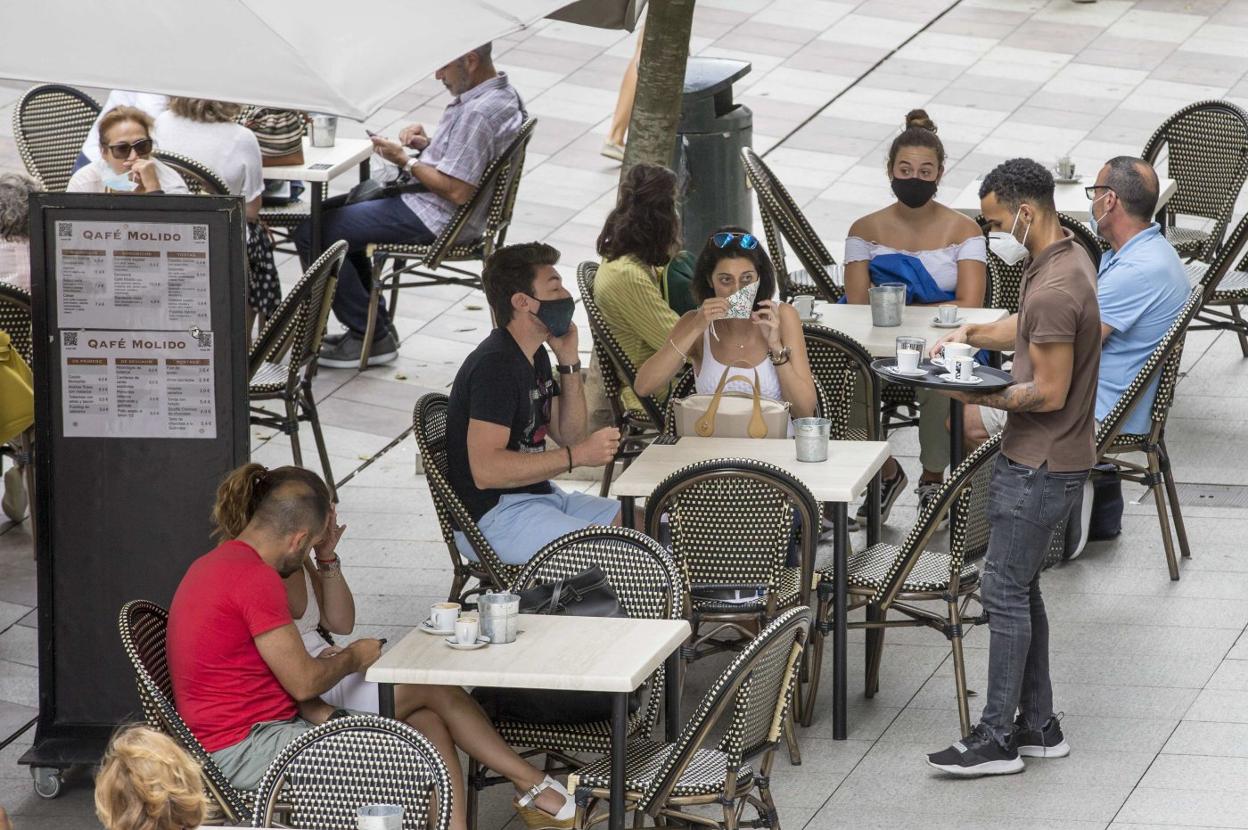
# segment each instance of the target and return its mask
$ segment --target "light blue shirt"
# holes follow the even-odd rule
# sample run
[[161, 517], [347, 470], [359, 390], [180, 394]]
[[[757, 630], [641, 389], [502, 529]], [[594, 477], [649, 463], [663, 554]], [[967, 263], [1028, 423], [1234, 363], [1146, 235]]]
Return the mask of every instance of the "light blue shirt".
[[[1133, 237], [1121, 249], [1104, 255], [1099, 268], [1097, 290], [1101, 322], [1113, 330], [1102, 346], [1096, 406], [1096, 420], [1102, 421], [1132, 382], [1179, 313], [1190, 291], [1184, 268], [1174, 248], [1163, 236], [1156, 222]], [[1126, 421], [1122, 433], [1146, 434], [1151, 426], [1151, 408], [1157, 386], [1156, 379]]]

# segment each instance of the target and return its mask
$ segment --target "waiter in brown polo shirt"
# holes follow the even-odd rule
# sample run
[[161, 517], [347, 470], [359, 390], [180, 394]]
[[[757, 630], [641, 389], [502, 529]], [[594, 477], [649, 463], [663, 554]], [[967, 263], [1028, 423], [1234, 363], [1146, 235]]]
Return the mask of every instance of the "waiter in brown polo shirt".
[[965, 402], [1009, 411], [989, 490], [990, 537], [981, 580], [981, 602], [989, 617], [990, 641], [988, 686], [980, 722], [969, 734], [945, 750], [929, 755], [929, 764], [947, 773], [964, 777], [1023, 771], [1023, 757], [1063, 757], [1070, 752], [1054, 713], [1049, 668], [1049, 628], [1039, 584], [1041, 566], [1056, 525], [1069, 514], [1096, 459], [1094, 414], [1101, 340], [1095, 269], [1071, 233], [1060, 226], [1054, 202], [1054, 181], [1048, 170], [1031, 159], [1013, 159], [998, 166], [984, 180], [979, 192], [991, 250], [1010, 266], [1030, 258], [1020, 285], [1020, 312], [993, 324], [964, 326], [938, 342], [932, 351], [941, 351], [945, 342], [965, 342], [979, 348], [1014, 351], [1013, 385], [995, 393], [949, 393]]

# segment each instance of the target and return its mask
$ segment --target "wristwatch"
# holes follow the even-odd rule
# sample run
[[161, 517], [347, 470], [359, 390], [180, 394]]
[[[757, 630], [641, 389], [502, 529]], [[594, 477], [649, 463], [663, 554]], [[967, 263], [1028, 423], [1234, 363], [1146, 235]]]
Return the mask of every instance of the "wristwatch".
[[403, 167], [403, 171], [410, 175], [413, 175], [412, 171], [418, 163], [418, 158], [414, 156], [407, 160]]
[[773, 365], [779, 366], [789, 362], [791, 354], [791, 348], [785, 345], [777, 354], [768, 349], [768, 357]]
[[580, 372], [582, 364], [579, 360], [571, 365], [557, 364], [556, 367], [557, 371], [561, 374], [575, 374]]

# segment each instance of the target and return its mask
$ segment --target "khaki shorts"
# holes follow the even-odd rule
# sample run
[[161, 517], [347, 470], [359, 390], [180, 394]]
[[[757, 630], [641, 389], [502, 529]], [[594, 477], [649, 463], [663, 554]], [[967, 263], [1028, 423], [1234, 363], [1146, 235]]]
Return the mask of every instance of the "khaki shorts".
[[[979, 406], [979, 412], [983, 423], [989, 437], [994, 436], [1002, 432], [1007, 419], [1008, 413], [1007, 411], [985, 406]], [[1097, 419], [1094, 423], [1094, 428], [1099, 430], [1101, 422]]]
[[[246, 738], [232, 746], [209, 754], [235, 789], [253, 791], [257, 789], [271, 763], [286, 746], [298, 737], [317, 725], [297, 716], [289, 720], [269, 721], [254, 725]], [[353, 715], [366, 713], [347, 710]]]

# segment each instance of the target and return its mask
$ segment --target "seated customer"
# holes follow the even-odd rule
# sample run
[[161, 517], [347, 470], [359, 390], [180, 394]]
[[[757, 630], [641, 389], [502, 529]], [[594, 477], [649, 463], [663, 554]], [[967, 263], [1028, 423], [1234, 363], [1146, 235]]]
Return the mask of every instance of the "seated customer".
[[[687, 361], [694, 366], [697, 393], [714, 393], [727, 366], [751, 367], [758, 373], [761, 396], [790, 403], [792, 418], [814, 416], [817, 400], [799, 315], [791, 305], [774, 300], [776, 285], [772, 263], [756, 237], [740, 228], [726, 227], [710, 236], [698, 257], [690, 290], [701, 306], [682, 317], [663, 346], [639, 369], [634, 389], [640, 394], [657, 394]], [[755, 302], [749, 317], [728, 319], [729, 297], [752, 283], [758, 284]], [[724, 387], [726, 391], [753, 392], [752, 386], [733, 380]]]
[[247, 250], [249, 281], [248, 296], [249, 330], [252, 315], [259, 315], [261, 324], [275, 312], [281, 300], [281, 287], [275, 262], [273, 247], [267, 231], [258, 221], [264, 187], [262, 154], [255, 133], [235, 121], [243, 108], [237, 104], [204, 99], [174, 97], [169, 99], [168, 109], [156, 118], [154, 133], [162, 149], [188, 157], [208, 167], [222, 178], [231, 195], [243, 196], [248, 234]]
[[155, 147], [152, 135], [154, 122], [147, 113], [133, 107], [121, 106], [104, 113], [99, 122], [101, 158], [81, 168], [70, 177], [66, 192], [89, 192], [93, 193], [116, 192], [185, 194], [189, 192], [185, 182], [175, 170], [150, 156]]
[[33, 179], [17, 173], [0, 173], [0, 281], [11, 284], [25, 291], [30, 292], [29, 207], [29, 196], [41, 189]]
[[[1098, 269], [1097, 296], [1100, 309], [1102, 342], [1095, 413], [1099, 425], [1134, 379], [1179, 314], [1189, 294], [1189, 283], [1181, 260], [1153, 220], [1159, 192], [1158, 176], [1152, 166], [1141, 159], [1122, 155], [1107, 162], [1099, 172], [1094, 185], [1088, 187], [1092, 230], [1111, 245], [1112, 251], [1103, 256]], [[970, 405], [965, 407], [965, 435], [974, 447], [1002, 430], [1006, 416], [1005, 411]], [[1122, 433], [1145, 434], [1151, 428], [1151, 407], [1159, 379], [1155, 379], [1124, 424]]]
[[99, 160], [101, 156], [99, 124], [104, 115], [116, 107], [125, 106], [135, 108], [148, 114], [152, 119], [156, 119], [168, 107], [168, 99], [166, 95], [113, 89], [109, 94], [87, 134], [80, 152], [71, 172], [75, 172], [82, 167]]
[[191, 830], [203, 824], [210, 808], [197, 763], [168, 736], [142, 724], [132, 724], [119, 730], [111, 740], [95, 779], [94, 799], [96, 815], [106, 830]]
[[[845, 249], [845, 289], [848, 303], [867, 304], [870, 285], [897, 282], [907, 283], [907, 304], [925, 305], [955, 304], [966, 308], [983, 306], [986, 282], [986, 247], [982, 232], [973, 220], [934, 200], [944, 169], [945, 151], [934, 124], [924, 110], [914, 110], [906, 115], [905, 128], [891, 143], [888, 158], [888, 174], [897, 202], [885, 208], [860, 218], [850, 227]], [[919, 389], [915, 394], [920, 405], [919, 427], [921, 475], [917, 489], [919, 511], [938, 489], [950, 460], [950, 443], [946, 425], [949, 407], [947, 397]], [[892, 456], [883, 467], [881, 518], [885, 519], [907, 482], [905, 472]], [[868, 511], [865, 503], [858, 509], [858, 522], [864, 522]]]
[[[313, 473], [295, 466], [267, 470], [260, 464], [247, 464], [232, 473], [221, 485], [214, 514], [219, 536], [237, 535], [193, 563], [176, 591], [170, 611], [167, 650], [177, 708], [191, 730], [237, 789], [255, 789], [271, 761], [286, 744], [332, 715], [337, 708], [321, 698], [348, 677], [366, 669], [380, 657], [380, 641], [364, 638], [311, 656], [293, 622], [288, 594], [281, 580], [302, 574], [310, 553], [318, 560], [322, 585], [341, 577], [335, 548], [344, 528], [337, 523], [327, 486]], [[551, 815], [552, 826], [570, 826], [574, 808], [566, 793], [506, 747], [475, 703], [459, 688], [406, 685], [396, 692], [396, 714], [435, 742], [451, 774], [455, 793], [451, 825], [458, 830], [466, 828], [456, 745], [513, 778], [518, 791], [537, 788], [536, 806]], [[335, 626], [343, 629], [347, 620], [339, 613]]]
[[[680, 223], [676, 203], [676, 176], [667, 168], [649, 164], [638, 164], [632, 168], [621, 183], [616, 206], [608, 216], [597, 242], [597, 251], [602, 258], [594, 280], [594, 299], [607, 325], [634, 367], [639, 367], [664, 346], [679, 318], [664, 295], [663, 271], [678, 249], [680, 234]], [[626, 410], [641, 410], [641, 405], [633, 391], [622, 380], [621, 403]], [[664, 388], [657, 394], [661, 399], [667, 395]]]
[[[560, 253], [550, 246], [537, 242], [503, 247], [488, 257], [481, 278], [497, 327], [467, 358], [455, 378], [449, 398], [446, 432], [450, 482], [503, 562], [521, 564], [548, 543], [566, 533], [592, 525], [618, 524], [619, 502], [559, 488], [548, 479], [576, 467], [600, 467], [612, 460], [618, 448], [619, 430], [610, 426], [589, 434], [578, 351], [578, 329], [572, 321], [574, 302], [555, 267]], [[559, 375], [556, 384], [545, 345], [554, 351]], [[456, 530], [460, 551], [473, 551], [467, 539]], [[547, 452], [545, 441], [548, 433], [561, 449]]]
[[[446, 107], [431, 139], [420, 124], [409, 125], [400, 132], [400, 143], [373, 136], [377, 154], [399, 166], [411, 176], [418, 188], [410, 192], [342, 206], [325, 214], [322, 227], [325, 244], [344, 239], [348, 244], [348, 255], [340, 271], [333, 307], [337, 319], [348, 328], [344, 334], [326, 336], [319, 364], [337, 368], [355, 368], [359, 363], [366, 328], [372, 275], [366, 246], [372, 243], [432, 243], [447, 226], [458, 209], [472, 198], [486, 167], [508, 147], [524, 122], [525, 110], [522, 101], [505, 74], [494, 69], [491, 44], [487, 43], [437, 70], [436, 76], [454, 97]], [[381, 298], [369, 365], [386, 364], [397, 358], [397, 344], [385, 303]], [[311, 264], [311, 222], [304, 222], [293, 234], [305, 268]], [[484, 208], [469, 219], [459, 238], [464, 241], [480, 238], [486, 222]], [[409, 158], [405, 147], [419, 151], [419, 158]]]

